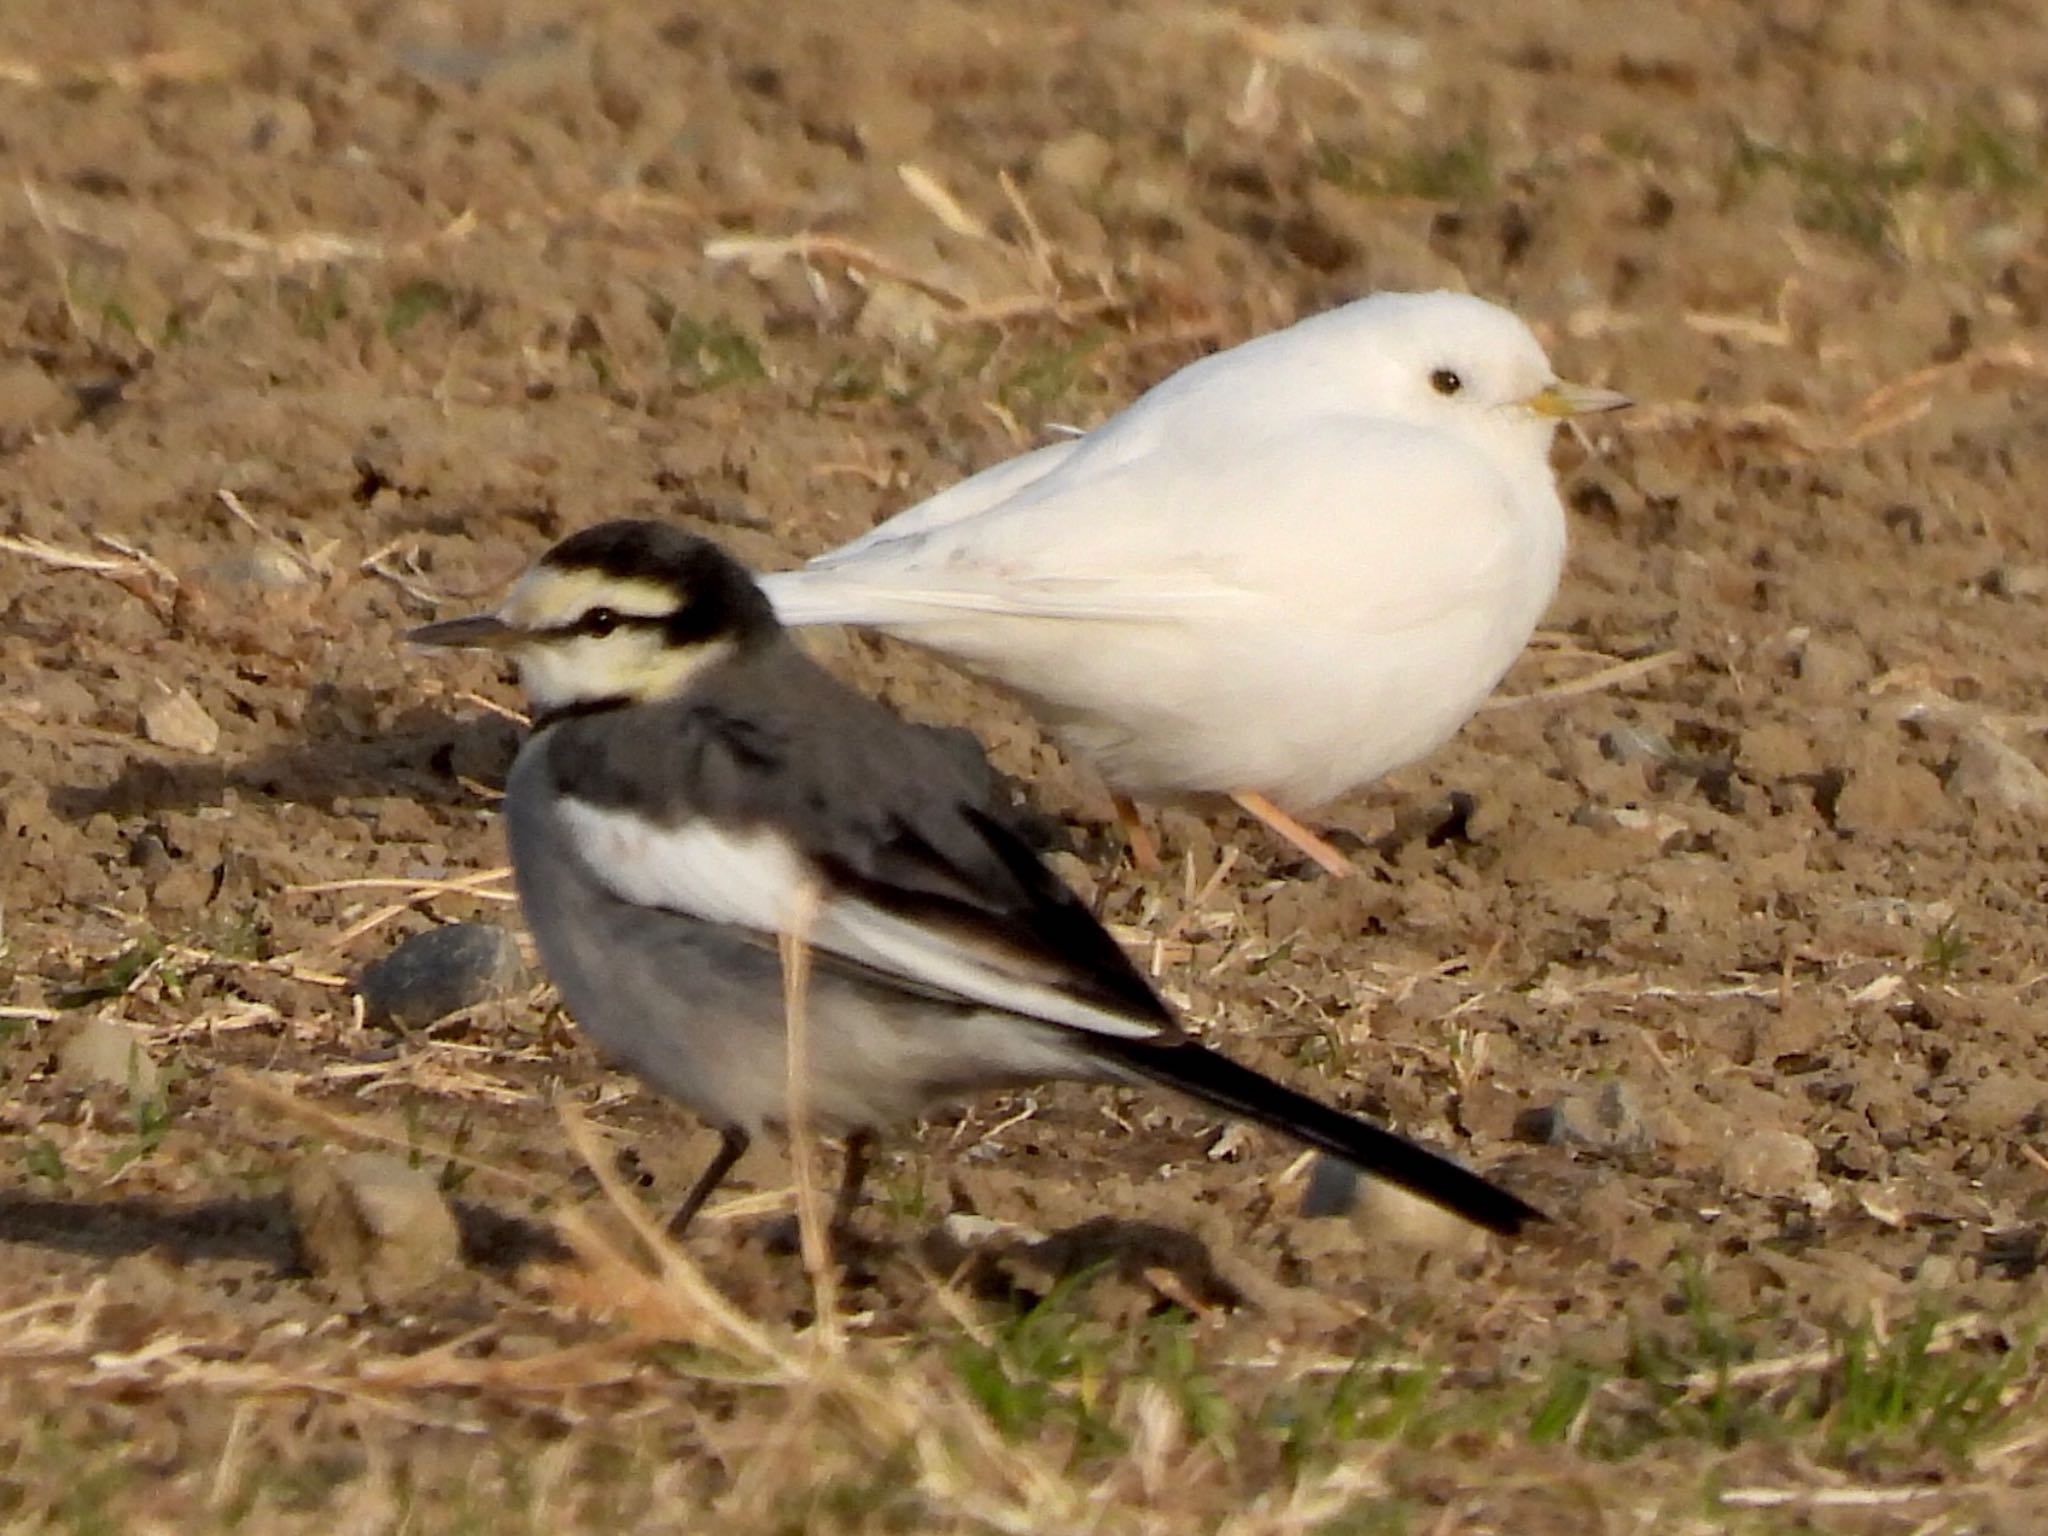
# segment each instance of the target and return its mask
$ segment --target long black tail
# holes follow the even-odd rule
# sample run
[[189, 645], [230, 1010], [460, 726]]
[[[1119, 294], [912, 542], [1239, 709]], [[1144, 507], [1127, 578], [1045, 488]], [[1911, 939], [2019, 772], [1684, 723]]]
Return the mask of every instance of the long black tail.
[[1089, 1041], [1092, 1052], [1136, 1076], [1281, 1133], [1344, 1161], [1367, 1175], [1384, 1179], [1498, 1234], [1515, 1234], [1527, 1222], [1547, 1220], [1544, 1214], [1512, 1194], [1442, 1156], [1386, 1130], [1333, 1109], [1194, 1043], [1163, 1045], [1094, 1034]]

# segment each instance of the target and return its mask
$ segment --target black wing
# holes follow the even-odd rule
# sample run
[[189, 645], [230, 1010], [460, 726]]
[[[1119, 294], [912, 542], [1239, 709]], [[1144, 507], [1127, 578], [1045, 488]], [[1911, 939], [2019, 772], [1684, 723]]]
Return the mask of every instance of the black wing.
[[[1179, 1038], [1169, 1011], [1111, 937], [1020, 836], [996, 775], [965, 733], [911, 724], [838, 683], [788, 644], [722, 665], [685, 699], [562, 721], [547, 746], [557, 788], [576, 802], [645, 815], [683, 847], [682, 829], [715, 826], [740, 834], [772, 833], [818, 882], [826, 902], [813, 942], [913, 986], [1127, 1037]], [[644, 879], [627, 894], [644, 901], [655, 882]], [[1076, 1006], [1041, 1007], [1047, 996]]]

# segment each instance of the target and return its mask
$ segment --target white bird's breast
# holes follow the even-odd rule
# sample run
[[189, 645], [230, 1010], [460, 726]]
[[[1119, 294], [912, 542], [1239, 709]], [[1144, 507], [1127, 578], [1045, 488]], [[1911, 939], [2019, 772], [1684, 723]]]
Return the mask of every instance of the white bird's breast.
[[[1048, 654], [1039, 686], [1014, 663], [1004, 669], [1015, 688], [1033, 700], [1065, 745], [1096, 764], [1110, 783], [1140, 797], [1260, 790], [1286, 805], [1312, 809], [1431, 753], [1474, 713], [1520, 653], [1556, 582], [1532, 569], [1525, 584], [1446, 604], [1396, 630], [1351, 621], [1343, 605], [1269, 599], [1242, 605], [1226, 625], [1129, 626], [1096, 636], [1098, 661], [1084, 667]], [[1360, 576], [1352, 601], [1368, 602], [1367, 577]]]

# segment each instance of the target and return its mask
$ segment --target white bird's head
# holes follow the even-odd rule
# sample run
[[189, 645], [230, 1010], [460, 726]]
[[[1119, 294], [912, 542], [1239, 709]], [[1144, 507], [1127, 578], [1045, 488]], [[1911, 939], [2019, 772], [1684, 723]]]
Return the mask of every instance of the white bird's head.
[[708, 667], [735, 654], [773, 641], [781, 632], [768, 602], [746, 569], [710, 542], [651, 521], [619, 520], [586, 529], [556, 544], [524, 574], [495, 612], [426, 624], [406, 637], [420, 645], [489, 648], [514, 656], [537, 724], [553, 714], [675, 698]]
[[1441, 291], [1426, 293], [1379, 293], [1301, 323], [1295, 330], [1328, 328], [1322, 387], [1340, 391], [1346, 407], [1543, 453], [1556, 426], [1566, 418], [1627, 407], [1629, 398], [1613, 390], [1561, 381], [1529, 327], [1507, 309], [1470, 295]]

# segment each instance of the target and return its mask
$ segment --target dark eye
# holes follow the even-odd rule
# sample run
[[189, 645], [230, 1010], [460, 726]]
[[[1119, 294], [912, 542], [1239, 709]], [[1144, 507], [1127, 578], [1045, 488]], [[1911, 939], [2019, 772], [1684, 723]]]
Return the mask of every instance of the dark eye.
[[1463, 380], [1457, 372], [1449, 369], [1437, 369], [1430, 376], [1431, 387], [1439, 394], [1447, 397], [1457, 395], [1463, 389]]
[[586, 611], [577, 622], [578, 631], [587, 636], [601, 638], [610, 635], [622, 622], [621, 617], [617, 612], [605, 607], [596, 607]]

